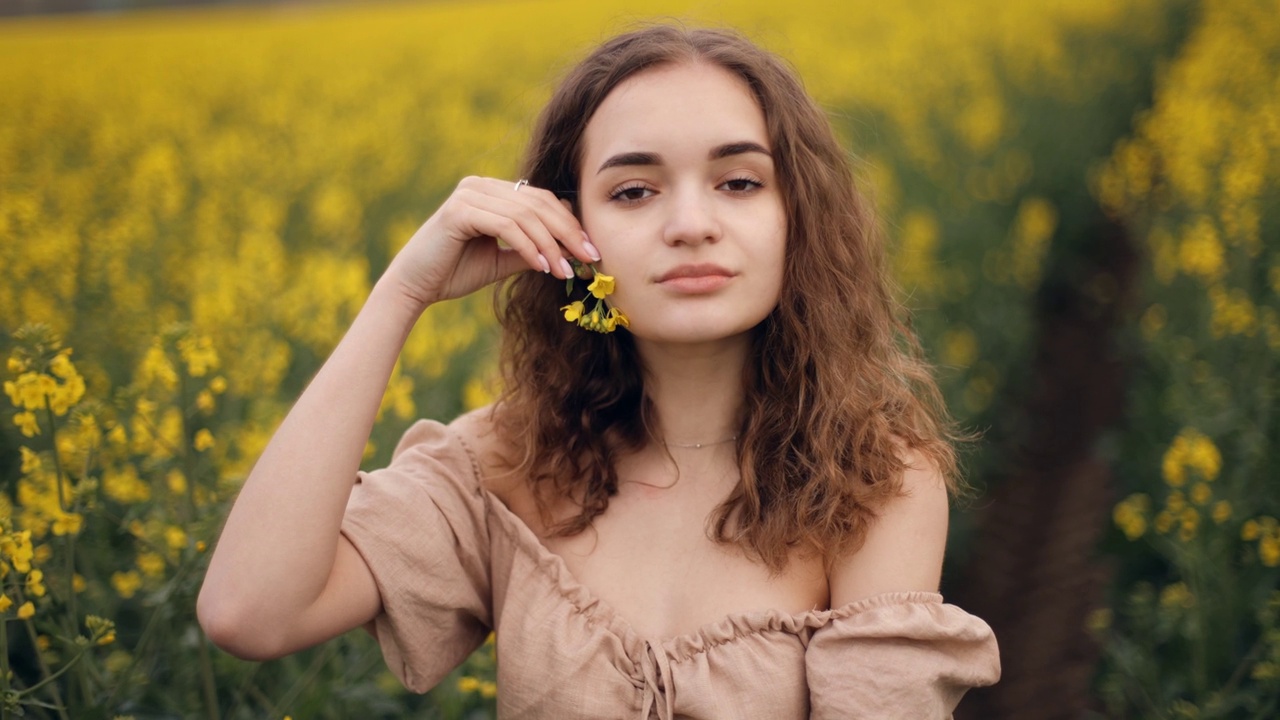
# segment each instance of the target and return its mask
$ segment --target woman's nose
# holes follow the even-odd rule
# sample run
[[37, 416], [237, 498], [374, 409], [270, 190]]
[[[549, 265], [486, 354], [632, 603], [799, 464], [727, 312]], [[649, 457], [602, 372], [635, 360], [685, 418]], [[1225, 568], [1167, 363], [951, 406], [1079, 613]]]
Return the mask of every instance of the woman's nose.
[[714, 243], [720, 236], [721, 231], [714, 198], [711, 193], [695, 188], [677, 188], [669, 192], [669, 211], [664, 230], [664, 239], [667, 244], [698, 244], [709, 241]]

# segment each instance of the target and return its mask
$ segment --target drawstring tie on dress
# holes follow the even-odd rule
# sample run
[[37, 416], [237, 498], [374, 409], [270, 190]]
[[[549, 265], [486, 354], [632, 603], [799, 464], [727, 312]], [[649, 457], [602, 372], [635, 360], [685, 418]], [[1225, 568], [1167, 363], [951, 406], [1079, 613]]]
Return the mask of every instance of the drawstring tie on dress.
[[658, 695], [662, 695], [663, 703], [656, 706], [659, 720], [674, 720], [673, 688], [669, 687], [671, 680], [671, 671], [669, 658], [662, 649], [645, 640], [644, 645], [645, 652], [641, 658], [641, 663], [644, 680], [641, 720], [648, 720], [657, 700]]

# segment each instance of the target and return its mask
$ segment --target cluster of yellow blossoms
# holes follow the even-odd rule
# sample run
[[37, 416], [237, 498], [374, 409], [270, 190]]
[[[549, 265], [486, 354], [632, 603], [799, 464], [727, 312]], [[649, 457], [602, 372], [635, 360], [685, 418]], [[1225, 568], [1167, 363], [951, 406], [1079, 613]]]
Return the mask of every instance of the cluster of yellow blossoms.
[[[610, 304], [606, 298], [614, 291], [615, 282], [613, 277], [597, 271], [594, 266], [571, 260], [576, 275], [565, 280], [566, 295], [572, 296], [574, 282], [577, 278], [593, 280], [587, 287], [588, 296], [582, 300], [574, 301], [560, 308], [566, 321], [573, 322], [586, 329], [602, 333], [611, 333], [618, 327], [629, 327], [629, 320], [623, 312]], [[594, 298], [594, 305], [588, 311], [584, 301], [588, 298]]]
[[62, 416], [84, 396], [86, 383], [69, 359], [70, 348], [58, 353], [49, 364], [48, 373], [30, 370], [31, 361], [16, 356], [9, 359], [8, 370], [18, 376], [16, 380], [4, 382], [4, 389], [14, 406], [21, 410], [15, 414], [13, 421], [26, 437], [33, 437], [41, 432], [36, 412], [48, 409], [56, 416]]
[[[5, 614], [15, 603], [4, 590], [6, 586], [18, 593], [21, 603], [16, 612], [18, 619], [25, 620], [31, 618], [35, 613], [34, 603], [25, 596], [37, 598], [44, 596], [46, 591], [43, 572], [34, 566], [36, 552], [31, 541], [31, 530], [15, 531], [0, 527], [0, 584], [0, 615]], [[21, 581], [14, 583], [7, 583], [10, 572], [15, 572], [26, 576]]]
[[[1212, 440], [1194, 428], [1184, 428], [1164, 453], [1162, 465], [1163, 477], [1169, 488], [1163, 508], [1151, 518], [1150, 523], [1157, 533], [1164, 535], [1176, 530], [1178, 539], [1186, 543], [1194, 538], [1201, 522], [1202, 513], [1206, 513], [1218, 526], [1230, 519], [1232, 512], [1231, 502], [1222, 498], [1215, 501], [1211, 484], [1220, 474], [1222, 463], [1221, 454]], [[1139, 493], [1130, 496], [1116, 505], [1113, 511], [1113, 520], [1129, 540], [1137, 540], [1147, 532], [1149, 515], [1152, 509], [1152, 500], [1148, 494]], [[1183, 489], [1191, 479], [1195, 479], [1188, 491]]]
[[1264, 516], [1246, 521], [1241, 528], [1241, 539], [1248, 542], [1257, 542], [1259, 558], [1263, 565], [1270, 567], [1280, 566], [1280, 525], [1274, 517]]

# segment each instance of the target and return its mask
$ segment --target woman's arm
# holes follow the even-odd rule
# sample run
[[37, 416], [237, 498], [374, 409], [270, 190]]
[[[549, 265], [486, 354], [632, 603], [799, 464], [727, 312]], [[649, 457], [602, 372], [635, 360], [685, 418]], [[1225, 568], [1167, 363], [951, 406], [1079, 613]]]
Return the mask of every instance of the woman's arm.
[[988, 624], [944, 600], [937, 592], [946, 540], [948, 515], [947, 492], [939, 472], [919, 453], [908, 453], [904, 459], [916, 466], [904, 473], [903, 488], [907, 494], [886, 502], [860, 550], [838, 562], [830, 575], [832, 621], [815, 632], [806, 651], [806, 674], [810, 689], [811, 720], [854, 717], [870, 720], [909, 718], [940, 720], [948, 719], [968, 688], [991, 685], [1000, 678], [1000, 662], [997, 642]]
[[864, 544], [854, 553], [837, 561], [829, 575], [830, 607], [835, 608], [882, 593], [900, 591], [937, 591], [940, 581], [948, 528], [948, 500], [947, 489], [937, 468], [921, 453], [908, 451], [903, 458], [908, 465], [902, 477], [903, 495], [888, 501], [868, 530]]
[[[409, 241], [377, 284], [343, 339], [292, 408], [248, 476], [230, 512], [211, 560], [197, 603], [199, 622], [216, 645], [247, 659], [274, 658], [305, 648], [372, 620], [381, 609], [381, 599], [367, 564], [338, 530], [378, 408], [397, 357], [419, 314], [435, 301], [460, 297], [523, 269], [553, 267], [562, 279], [560, 240], [584, 261], [596, 260], [574, 216], [547, 191], [529, 187], [516, 191], [508, 181], [468, 177]], [[510, 248], [498, 246], [499, 236]]]

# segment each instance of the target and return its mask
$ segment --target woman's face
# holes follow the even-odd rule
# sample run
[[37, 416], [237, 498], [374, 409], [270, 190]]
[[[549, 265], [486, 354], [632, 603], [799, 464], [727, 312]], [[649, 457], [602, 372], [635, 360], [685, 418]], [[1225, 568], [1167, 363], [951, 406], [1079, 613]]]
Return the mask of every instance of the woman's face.
[[[583, 226], [603, 257], [597, 267], [617, 280], [610, 302], [629, 316], [630, 330], [638, 339], [686, 343], [720, 339], [746, 332], [770, 314], [780, 295], [787, 227], [763, 113], [745, 82], [712, 63], [687, 63], [646, 70], [619, 84], [605, 99], [585, 128], [579, 199]], [[670, 279], [672, 272], [688, 277]]]

